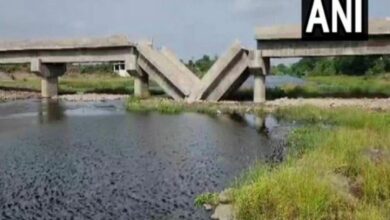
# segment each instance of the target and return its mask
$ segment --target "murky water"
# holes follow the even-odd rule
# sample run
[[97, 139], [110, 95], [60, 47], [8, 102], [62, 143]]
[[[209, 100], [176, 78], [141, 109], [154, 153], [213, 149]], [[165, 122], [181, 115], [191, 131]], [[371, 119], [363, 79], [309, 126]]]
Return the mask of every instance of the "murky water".
[[141, 114], [127, 113], [120, 102], [92, 103], [62, 103], [30, 100], [0, 104], [0, 219], [85, 219], [208, 219], [209, 213], [194, 207], [193, 202], [196, 195], [205, 192], [219, 191], [230, 185], [235, 178], [257, 160], [280, 159], [282, 137], [288, 128], [280, 125], [271, 117], [262, 119], [249, 115], [235, 115], [215, 117], [190, 113], [175, 115], [162, 115], [155, 113]]

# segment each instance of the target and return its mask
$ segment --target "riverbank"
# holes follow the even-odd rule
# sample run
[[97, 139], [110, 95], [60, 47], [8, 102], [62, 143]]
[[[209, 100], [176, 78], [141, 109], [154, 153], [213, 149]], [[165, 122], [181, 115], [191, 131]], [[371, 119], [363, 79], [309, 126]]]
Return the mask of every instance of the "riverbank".
[[239, 219], [332, 219], [336, 218], [345, 219], [386, 219], [390, 214], [390, 145], [389, 141], [390, 125], [390, 111], [382, 112], [366, 111], [354, 108], [338, 108], [331, 111], [326, 109], [311, 107], [295, 107], [293, 108], [282, 108], [277, 111], [277, 115], [281, 118], [302, 122], [303, 126], [290, 134], [289, 139], [289, 155], [285, 162], [277, 166], [263, 165], [251, 169], [235, 186], [233, 199]]
[[[272, 100], [286, 97], [287, 98], [383, 98], [390, 97], [390, 74], [383, 74], [375, 76], [347, 76], [343, 75], [323, 76], [312, 76], [301, 78], [293, 78], [297, 80], [301, 80], [301, 82], [285, 82], [281, 85], [267, 88], [267, 99]], [[230, 96], [229, 99], [236, 100], [253, 100], [253, 92], [252, 87], [247, 87]]]
[[[284, 79], [282, 75], [278, 80], [269, 80], [267, 91], [267, 100], [273, 100], [283, 98], [349, 98], [385, 98], [390, 97], [390, 74], [382, 74], [375, 76], [344, 76], [340, 75], [308, 77], [300, 79], [287, 76]], [[80, 94], [91, 93], [114, 94], [133, 94], [133, 78], [122, 78], [114, 75], [84, 74], [76, 75], [65, 75], [59, 79], [59, 94]], [[0, 89], [35, 92], [40, 92], [40, 78], [32, 74], [20, 73], [7, 78], [1, 78], [0, 83]], [[241, 89], [227, 98], [231, 100], [235, 100], [248, 101], [253, 99], [253, 81], [249, 80]], [[152, 95], [163, 95], [164, 93], [155, 82], [150, 82], [150, 88]]]
[[[330, 109], [340, 107], [355, 107], [368, 110], [386, 111], [390, 109], [390, 98], [374, 99], [341, 99], [329, 98], [307, 99], [291, 99], [285, 98], [269, 101], [265, 104], [255, 104], [251, 102], [221, 101], [223, 102], [197, 102], [193, 103], [179, 102], [163, 98], [153, 98], [141, 100], [128, 95], [103, 94], [93, 93], [87, 94], [79, 94], [61, 95], [57, 98], [61, 100], [70, 101], [94, 101], [123, 100], [127, 100], [126, 104], [129, 111], [157, 111], [163, 113], [178, 113], [188, 111], [203, 113], [209, 113], [213, 114], [224, 113], [242, 112], [247, 113], [256, 113], [260, 111], [268, 111], [283, 107], [292, 107], [305, 106], [307, 105]], [[25, 99], [37, 99], [41, 96], [39, 92], [35, 92], [8, 90], [0, 90], [0, 102], [11, 101]]]
[[390, 111], [380, 112], [345, 107], [329, 109], [308, 106], [298, 107], [279, 108], [273, 113], [280, 119], [292, 121], [301, 125], [288, 136], [288, 152], [286, 160], [280, 164], [266, 164], [262, 163], [246, 172], [233, 184], [227, 204], [220, 199], [225, 195], [211, 194], [207, 193], [198, 197], [195, 204], [199, 205], [211, 203], [216, 208], [215, 216], [235, 216], [234, 219], [278, 219], [387, 219], [390, 214], [390, 146], [389, 140], [390, 128]]
[[190, 103], [173, 101], [168, 99], [162, 99], [158, 98], [141, 100], [134, 98], [129, 98], [127, 105], [128, 110], [133, 111], [157, 111], [163, 113], [178, 113], [186, 111], [194, 112], [215, 114], [224, 113], [242, 112], [243, 113], [256, 113], [264, 111], [273, 111], [279, 108], [287, 107], [310, 106], [315, 106], [328, 109], [332, 109], [340, 107], [355, 107], [368, 110], [385, 111], [390, 110], [390, 98], [378, 99], [335, 99], [331, 98], [319, 99], [280, 99], [266, 102], [265, 104], [257, 104], [250, 102], [236, 102], [232, 101], [214, 102], [200, 102]]

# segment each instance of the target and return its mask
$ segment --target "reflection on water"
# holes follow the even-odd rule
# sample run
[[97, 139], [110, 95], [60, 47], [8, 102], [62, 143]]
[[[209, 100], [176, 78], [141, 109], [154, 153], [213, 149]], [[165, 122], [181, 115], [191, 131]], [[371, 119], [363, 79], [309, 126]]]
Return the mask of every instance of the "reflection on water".
[[52, 219], [56, 217], [73, 219], [207, 219], [209, 215], [204, 210], [195, 208], [193, 202], [196, 195], [205, 192], [220, 191], [226, 187], [239, 175], [257, 160], [276, 161], [282, 157], [284, 126], [279, 125], [271, 116], [262, 118], [252, 115], [233, 115], [214, 117], [190, 113], [175, 115], [162, 115], [155, 113], [143, 114], [127, 113], [122, 102], [98, 103], [70, 103], [36, 100], [0, 104], [0, 219]]
[[65, 116], [65, 107], [61, 104], [59, 100], [56, 100], [42, 99], [39, 104], [38, 107], [38, 118], [40, 123], [47, 123], [64, 120]]

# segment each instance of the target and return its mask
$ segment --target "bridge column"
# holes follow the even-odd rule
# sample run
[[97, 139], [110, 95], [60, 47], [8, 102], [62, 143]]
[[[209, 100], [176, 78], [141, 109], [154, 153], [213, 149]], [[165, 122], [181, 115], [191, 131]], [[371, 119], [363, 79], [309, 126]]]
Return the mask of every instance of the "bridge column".
[[265, 103], [266, 101], [266, 75], [269, 74], [270, 70], [270, 58], [264, 57], [262, 57], [261, 52], [262, 51], [256, 50], [255, 51], [251, 51], [250, 56], [251, 61], [249, 66], [251, 73], [254, 77], [254, 102], [257, 103]]
[[63, 75], [66, 71], [66, 64], [59, 64], [55, 63], [45, 64], [41, 63], [40, 60], [35, 60], [31, 62], [31, 72], [32, 72], [40, 76], [41, 76], [41, 94], [42, 98], [53, 98], [57, 96], [58, 96], [58, 77]]
[[142, 75], [134, 77], [134, 94], [136, 97], [145, 98], [149, 97], [150, 96], [149, 87], [149, 76], [145, 74], [142, 74]]
[[137, 63], [137, 59], [136, 55], [132, 54], [126, 59], [125, 63], [125, 67], [127, 71], [134, 79], [134, 95], [135, 97], [146, 98], [150, 96], [149, 87], [149, 76], [140, 68], [139, 67]]

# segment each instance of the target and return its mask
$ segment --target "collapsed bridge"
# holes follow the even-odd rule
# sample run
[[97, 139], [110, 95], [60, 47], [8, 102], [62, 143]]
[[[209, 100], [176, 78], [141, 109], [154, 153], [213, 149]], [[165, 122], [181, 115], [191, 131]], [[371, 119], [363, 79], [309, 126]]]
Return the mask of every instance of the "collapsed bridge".
[[58, 95], [58, 78], [66, 72], [67, 63], [114, 62], [123, 62], [126, 70], [134, 79], [134, 95], [140, 97], [149, 97], [149, 80], [153, 80], [171, 97], [176, 100], [198, 101], [202, 100], [213, 101], [218, 101], [226, 95], [237, 89], [249, 76], [251, 70], [261, 70], [261, 64], [255, 61], [255, 52], [244, 49], [239, 43], [235, 43], [215, 64], [202, 80], [200, 79], [185, 66], [176, 56], [173, 52], [166, 48], [157, 51], [151, 44], [145, 42], [133, 43], [123, 36], [114, 36], [114, 37], [95, 39], [85, 39], [54, 41], [44, 41], [0, 42], [0, 64], [29, 63], [32, 71], [42, 78], [41, 89], [41, 95], [45, 98], [50, 98]]
[[157, 51], [150, 43], [143, 42], [139, 43], [130, 42], [125, 36], [118, 36], [96, 39], [85, 39], [54, 41], [44, 41], [0, 42], [0, 64], [29, 63], [32, 72], [42, 77], [41, 92], [43, 98], [50, 98], [58, 95], [58, 78], [66, 72], [66, 63], [113, 62], [120, 62], [125, 64], [125, 69], [134, 79], [134, 95], [140, 97], [149, 97], [149, 81], [153, 80], [172, 98], [176, 100], [184, 100], [189, 102], [202, 101], [219, 101], [238, 89], [250, 76], [254, 76], [254, 102], [261, 103], [266, 101], [265, 77], [270, 73], [271, 66], [270, 62], [271, 58], [307, 57], [322, 56], [378, 55], [390, 54], [390, 21], [386, 20], [370, 21], [369, 41], [331, 41], [309, 42], [301, 40], [301, 26], [293, 26], [261, 28], [256, 29], [257, 50], [248, 50], [236, 42], [220, 57], [202, 79], [199, 78], [186, 67], [176, 56], [173, 52], [166, 48]]

